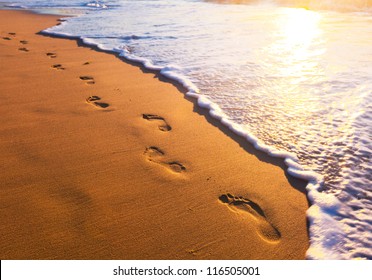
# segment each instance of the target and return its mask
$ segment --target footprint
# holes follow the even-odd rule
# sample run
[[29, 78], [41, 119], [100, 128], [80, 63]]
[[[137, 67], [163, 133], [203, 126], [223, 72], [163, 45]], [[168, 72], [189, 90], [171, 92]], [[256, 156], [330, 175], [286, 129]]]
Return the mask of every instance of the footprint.
[[20, 48], [17, 50], [25, 52], [29, 52], [30, 51], [26, 48]]
[[53, 69], [60, 70], [65, 70], [64, 66], [63, 68], [61, 64], [55, 64], [51, 66]]
[[172, 129], [170, 125], [166, 122], [164, 118], [160, 116], [151, 114], [143, 114], [143, 118], [150, 121], [156, 121], [160, 124], [158, 126], [159, 130], [166, 132], [166, 131], [170, 131]]
[[[3, 39], [9, 41], [13, 39], [7, 36], [6, 36], [4, 37], [3, 38]], [[13, 32], [10, 32], [7, 34], [13, 37], [17, 34]]]
[[91, 96], [87, 98], [86, 101], [89, 104], [96, 106], [96, 107], [105, 108], [109, 107], [109, 104], [108, 103], [98, 102], [96, 102], [102, 99], [98, 96]]
[[57, 54], [52, 52], [50, 52], [46, 53], [47, 56], [51, 58], [56, 58], [57, 56]]
[[20, 43], [23, 44], [28, 44], [28, 41], [24, 40], [21, 40]]
[[83, 63], [83, 65], [89, 65], [90, 64], [89, 60], [88, 62]]
[[261, 238], [269, 242], [279, 242], [281, 237], [281, 233], [268, 221], [264, 212], [260, 206], [254, 202], [248, 199], [241, 197], [234, 196], [228, 192], [227, 194], [221, 195], [219, 198], [220, 201], [225, 204], [233, 211], [237, 213], [249, 214], [258, 224], [258, 233]]
[[94, 78], [91, 76], [80, 76], [80, 79], [84, 81], [86, 81], [87, 84], [95, 84]]
[[[10, 32], [7, 34], [13, 37], [17, 34], [13, 32]], [[7, 37], [1, 37], [5, 40], [12, 40], [10, 37], [6, 36]]]
[[168, 168], [171, 171], [176, 173], [180, 173], [186, 170], [185, 166], [184, 166], [180, 163], [176, 161], [171, 161], [169, 162], [164, 159], [165, 154], [162, 150], [157, 147], [153, 146], [146, 148], [144, 154], [147, 158], [150, 161], [161, 165]]

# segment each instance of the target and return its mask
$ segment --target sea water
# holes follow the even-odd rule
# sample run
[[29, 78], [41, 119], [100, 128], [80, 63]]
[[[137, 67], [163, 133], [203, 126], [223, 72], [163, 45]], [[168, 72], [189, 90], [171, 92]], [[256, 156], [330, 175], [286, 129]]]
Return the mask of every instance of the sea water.
[[5, 3], [6, 7], [30, 9], [79, 15], [43, 32], [54, 35], [81, 38], [84, 43], [115, 52], [128, 59], [142, 63], [145, 67], [159, 71], [164, 75], [181, 83], [188, 91], [187, 95], [197, 98], [200, 106], [209, 109], [210, 114], [238, 134], [244, 137], [258, 149], [266, 152], [272, 156], [284, 158], [291, 175], [308, 180], [307, 191], [311, 206], [307, 212], [310, 228], [310, 247], [306, 254], [308, 259], [372, 259], [372, 167], [371, 162], [372, 140], [372, 1], [366, 0], [354, 1], [300, 1], [250, 1], [154, 0], [68, 1], [18, 0]]

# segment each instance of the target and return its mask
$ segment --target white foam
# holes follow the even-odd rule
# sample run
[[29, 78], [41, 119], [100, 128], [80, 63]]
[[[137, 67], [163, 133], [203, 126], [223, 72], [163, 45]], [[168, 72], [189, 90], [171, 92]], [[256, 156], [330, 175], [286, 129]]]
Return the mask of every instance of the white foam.
[[102, 9], [107, 9], [108, 7], [108, 6], [102, 3], [99, 2], [101, 1], [93, 1], [88, 3], [87, 2], [86, 6], [91, 7]]
[[4, 6], [9, 8], [16, 9], [27, 9], [27, 7], [23, 5], [15, 4], [7, 4]]

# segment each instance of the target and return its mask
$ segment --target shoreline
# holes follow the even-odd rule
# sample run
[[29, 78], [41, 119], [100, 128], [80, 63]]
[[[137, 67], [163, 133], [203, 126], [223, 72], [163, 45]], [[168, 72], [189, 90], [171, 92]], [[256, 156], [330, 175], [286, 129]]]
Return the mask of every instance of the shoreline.
[[[244, 138], [235, 134], [197, 105], [197, 100], [186, 96], [184, 90], [168, 80], [122, 58], [80, 43], [75, 39], [34, 34], [58, 21], [58, 16], [47, 16], [26, 12], [2, 10], [2, 38], [14, 32], [17, 39], [3, 40], [0, 46], [9, 66], [16, 62], [25, 68], [24, 62], [39, 65], [40, 72], [30, 80], [30, 69], [20, 74], [16, 66], [2, 77], [1, 90], [15, 112], [6, 112], [9, 122], [4, 130], [19, 137], [27, 135], [30, 141], [25, 141], [22, 148], [14, 146], [14, 136], [1, 135], [3, 164], [12, 160], [16, 169], [1, 178], [7, 187], [2, 189], [3, 216], [7, 217], [11, 226], [4, 227], [0, 244], [6, 249], [2, 258], [141, 259], [303, 259], [309, 242], [306, 224], [306, 182], [289, 176], [283, 160], [271, 157], [254, 149]], [[19, 207], [25, 191], [32, 198], [29, 206], [42, 205], [41, 209], [32, 210], [28, 215], [44, 217], [51, 229], [40, 229], [41, 220], [32, 225], [31, 237], [39, 238], [51, 245], [40, 251], [40, 244], [19, 233], [14, 237], [14, 228], [21, 226], [17, 218], [29, 210]], [[27, 97], [21, 109], [14, 106], [19, 100], [13, 95], [25, 86], [17, 87], [20, 82], [39, 85], [41, 93], [31, 89], [32, 95], [44, 98], [28, 100], [37, 107], [29, 111]], [[19, 26], [17, 30], [10, 30], [9, 14], [28, 23], [27, 32]], [[29, 128], [36, 127], [41, 119], [46, 125], [36, 133]], [[26, 47], [11, 44], [18, 39], [29, 41]], [[64, 167], [66, 172], [57, 171], [44, 162]], [[28, 244], [30, 252], [20, 252], [19, 244]], [[16, 123], [27, 123], [31, 127], [17, 129]], [[13, 78], [17, 82], [14, 87], [9, 87], [6, 81]], [[125, 253], [113, 252], [115, 247], [128, 249]], [[23, 150], [32, 151], [31, 156], [22, 158]], [[16, 188], [13, 180], [18, 174], [20, 178]], [[85, 94], [69, 94], [62, 96], [69, 90]], [[23, 62], [16, 59], [19, 55], [27, 56]], [[92, 171], [102, 177], [91, 179]], [[58, 241], [55, 235], [59, 230], [63, 233]], [[57, 216], [65, 217], [64, 221], [55, 221]], [[68, 109], [60, 109], [60, 104], [69, 105]], [[56, 53], [56, 58], [48, 57], [47, 53]], [[152, 210], [167, 220], [154, 216]], [[63, 135], [70, 131], [68, 142]], [[49, 127], [63, 122], [62, 127]], [[27, 172], [35, 177], [30, 182]], [[122, 71], [130, 83], [121, 77]], [[98, 135], [104, 131], [111, 136]], [[7, 189], [16, 189], [16, 195]], [[20, 50], [29, 46], [29, 51]], [[10, 203], [11, 198], [19, 203]], [[82, 122], [89, 123], [89, 129]], [[33, 24], [37, 17], [38, 25]], [[76, 251], [80, 247], [84, 252]], [[114, 200], [115, 206], [109, 205]]]

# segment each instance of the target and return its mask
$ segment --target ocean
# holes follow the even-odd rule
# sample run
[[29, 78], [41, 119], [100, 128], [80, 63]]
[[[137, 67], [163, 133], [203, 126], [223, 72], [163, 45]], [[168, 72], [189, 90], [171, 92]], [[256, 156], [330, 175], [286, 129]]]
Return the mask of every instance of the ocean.
[[114, 51], [129, 60], [141, 63], [146, 67], [178, 82], [187, 90], [187, 95], [198, 99], [199, 106], [207, 108], [212, 116], [220, 121], [234, 132], [244, 137], [258, 149], [266, 152], [271, 156], [284, 158], [290, 175], [308, 180], [307, 193], [311, 205], [307, 212], [309, 224], [310, 246], [307, 252], [307, 259], [372, 259], [372, 138], [372, 0], [315, 1], [295, 0], [270, 1], [196, 0], [112, 0], [104, 1], [70, 0], [15, 0], [1, 3], [4, 7], [35, 10], [42, 13], [53, 13], [76, 16], [67, 18], [59, 25], [42, 32], [58, 36], [80, 38], [86, 45], [93, 45], [103, 50]]

